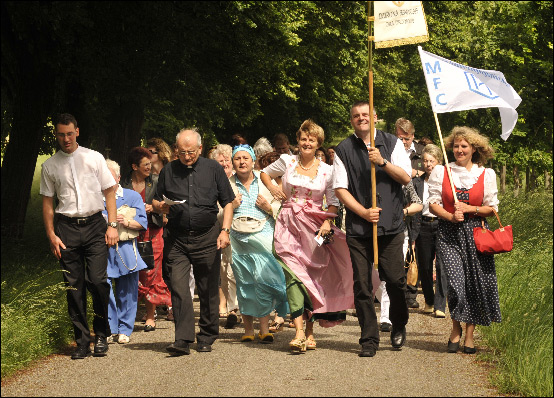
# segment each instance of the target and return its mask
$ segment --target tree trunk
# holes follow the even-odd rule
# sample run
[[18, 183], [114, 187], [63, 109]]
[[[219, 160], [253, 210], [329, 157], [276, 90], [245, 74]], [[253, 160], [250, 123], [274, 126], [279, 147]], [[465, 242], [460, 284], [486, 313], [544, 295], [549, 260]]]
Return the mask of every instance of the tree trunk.
[[545, 180], [545, 190], [547, 191], [550, 187], [550, 178], [551, 180], [550, 173], [547, 171], [544, 172]]
[[514, 186], [514, 197], [518, 197], [520, 188], [521, 186], [521, 182], [520, 180], [518, 167], [517, 165], [513, 167]]
[[506, 166], [504, 163], [501, 167], [500, 186], [500, 190], [501, 194], [504, 194], [506, 189]]
[[[124, 176], [130, 171], [130, 167], [127, 163], [127, 159], [129, 152], [133, 147], [140, 146], [141, 142], [141, 133], [144, 120], [144, 110], [142, 105], [137, 102], [124, 102], [116, 112], [113, 121], [113, 130], [106, 137], [106, 142], [104, 150], [104, 157], [109, 151], [109, 158], [117, 162], [121, 168], [121, 175]], [[101, 147], [99, 150], [102, 151]]]
[[[30, 99], [24, 108], [14, 112], [14, 118], [10, 134], [10, 140], [6, 150], [2, 166], [1, 177], [2, 181], [1, 188], [1, 230], [2, 238], [7, 237], [21, 239], [23, 235], [25, 218], [37, 159], [46, 120], [40, 117], [40, 112], [28, 112], [34, 108], [33, 103], [37, 102]], [[34, 93], [36, 97], [40, 97], [40, 93]]]
[[527, 195], [530, 191], [530, 167], [528, 166], [526, 166], [525, 171], [525, 194]]

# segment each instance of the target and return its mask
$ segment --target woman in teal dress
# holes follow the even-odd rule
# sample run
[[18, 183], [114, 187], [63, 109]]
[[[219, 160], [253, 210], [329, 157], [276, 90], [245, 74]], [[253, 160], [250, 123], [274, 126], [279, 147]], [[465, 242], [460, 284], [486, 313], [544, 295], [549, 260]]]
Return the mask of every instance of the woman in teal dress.
[[275, 222], [274, 217], [279, 209], [280, 203], [274, 199], [259, 178], [259, 172], [253, 170], [256, 157], [251, 147], [247, 145], [239, 145], [234, 148], [232, 161], [236, 174], [230, 177], [231, 185], [235, 193], [233, 223], [231, 228], [232, 268], [236, 279], [239, 308], [243, 318], [245, 333], [240, 340], [244, 342], [255, 340], [253, 322], [254, 317], [259, 318], [260, 327], [259, 340], [263, 343], [272, 343], [274, 338], [269, 331], [269, 320], [270, 314], [274, 309], [282, 316], [288, 312], [285, 277], [281, 266], [272, 254], [272, 245]]

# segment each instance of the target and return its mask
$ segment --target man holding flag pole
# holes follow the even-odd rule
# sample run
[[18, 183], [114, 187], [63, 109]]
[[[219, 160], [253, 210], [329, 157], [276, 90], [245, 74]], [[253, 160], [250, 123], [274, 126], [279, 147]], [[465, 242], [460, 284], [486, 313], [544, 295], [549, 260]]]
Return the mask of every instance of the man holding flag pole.
[[[363, 346], [358, 356], [373, 357], [379, 345], [379, 332], [372, 291], [372, 264], [379, 269], [380, 279], [386, 282], [387, 291], [390, 298], [391, 342], [393, 348], [400, 349], [406, 341], [406, 326], [409, 316], [406, 300], [406, 280], [402, 247], [404, 239], [403, 202], [402, 186], [410, 183], [411, 163], [402, 143], [395, 136], [374, 129], [373, 91], [372, 42], [375, 41], [376, 48], [417, 43], [428, 40], [427, 28], [421, 1], [391, 2], [368, 2], [368, 66], [369, 102], [359, 101], [351, 107], [350, 120], [355, 132], [335, 148], [334, 173], [334, 186], [336, 195], [346, 208], [346, 227], [347, 239], [354, 271], [354, 290], [356, 311], [361, 328], [359, 343]], [[371, 3], [375, 3], [375, 15], [371, 16]], [[375, 38], [371, 34], [373, 21], [375, 21]], [[379, 208], [376, 204], [379, 197]]]

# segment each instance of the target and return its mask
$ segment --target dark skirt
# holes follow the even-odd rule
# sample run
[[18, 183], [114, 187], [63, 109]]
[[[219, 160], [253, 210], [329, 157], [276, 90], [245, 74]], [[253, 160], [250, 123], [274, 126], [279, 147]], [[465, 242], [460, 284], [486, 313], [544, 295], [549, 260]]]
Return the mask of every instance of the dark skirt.
[[494, 255], [485, 255], [477, 252], [473, 235], [473, 228], [481, 226], [481, 217], [472, 218], [466, 215], [464, 223], [453, 223], [439, 219], [439, 224], [437, 240], [437, 255], [441, 259], [447, 275], [448, 287], [447, 292], [448, 306], [452, 319], [461, 322], [487, 326], [494, 322], [501, 322], [497, 281], [495, 268]]

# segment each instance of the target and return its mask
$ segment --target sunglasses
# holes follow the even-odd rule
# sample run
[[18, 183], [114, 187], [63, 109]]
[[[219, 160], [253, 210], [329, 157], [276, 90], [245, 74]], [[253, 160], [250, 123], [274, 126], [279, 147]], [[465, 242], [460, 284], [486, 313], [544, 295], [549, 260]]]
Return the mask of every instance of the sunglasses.
[[154, 150], [150, 150], [148, 151], [152, 154], [158, 154], [158, 152]]

